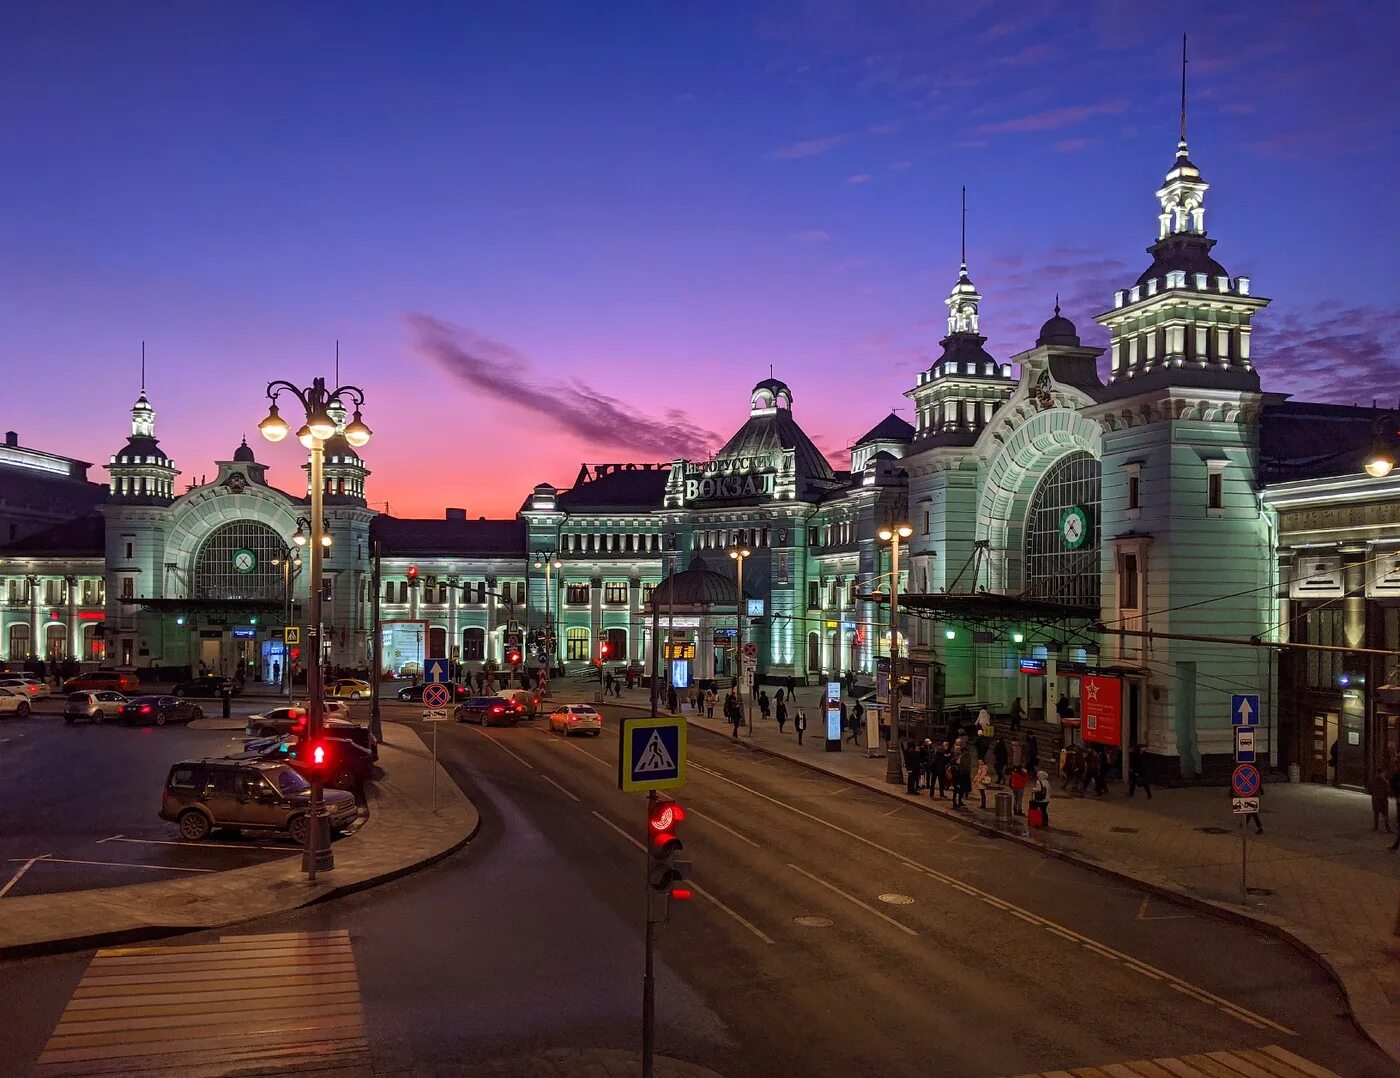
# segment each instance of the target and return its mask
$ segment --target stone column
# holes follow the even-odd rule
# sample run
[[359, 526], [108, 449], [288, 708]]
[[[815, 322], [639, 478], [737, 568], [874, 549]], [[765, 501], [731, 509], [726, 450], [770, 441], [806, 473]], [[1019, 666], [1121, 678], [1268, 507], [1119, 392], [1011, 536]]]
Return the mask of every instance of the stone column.
[[447, 654], [450, 660], [455, 647], [460, 660], [462, 643], [459, 623], [458, 604], [460, 589], [460, 579], [455, 576], [448, 576], [448, 630], [449, 636]]
[[603, 580], [601, 574], [594, 574], [590, 579], [590, 622], [591, 628], [590, 639], [591, 653], [589, 657], [589, 663], [600, 655], [599, 646], [602, 641], [602, 614]]
[[497, 589], [497, 579], [489, 574], [485, 579], [487, 592], [486, 599], [486, 632], [485, 659], [495, 660], [500, 664], [504, 664], [504, 639], [497, 640], [496, 636], [498, 601], [494, 593]]
[[701, 614], [696, 643], [696, 679], [714, 679], [714, 625], [708, 614]]
[[642, 654], [640, 637], [642, 633], [642, 620], [640, 614], [640, 603], [641, 583], [639, 571], [635, 571], [630, 575], [628, 589], [628, 663], [642, 662]]
[[78, 592], [77, 577], [67, 575], [64, 579], [67, 590], [67, 624], [69, 644], [68, 657], [74, 660], [81, 660], [81, 635], [79, 621], [77, 616], [78, 610]]
[[30, 596], [30, 654], [43, 658], [42, 645], [40, 634], [41, 627], [40, 612], [40, 588], [38, 576], [31, 576], [26, 578], [29, 584]]

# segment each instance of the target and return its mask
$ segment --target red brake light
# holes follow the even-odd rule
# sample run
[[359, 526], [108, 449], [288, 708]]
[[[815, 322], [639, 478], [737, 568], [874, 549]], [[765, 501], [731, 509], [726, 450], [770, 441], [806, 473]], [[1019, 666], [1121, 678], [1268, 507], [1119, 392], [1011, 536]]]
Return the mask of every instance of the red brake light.
[[675, 900], [688, 901], [692, 898], [692, 893], [691, 889], [687, 888], [672, 887], [669, 893], [671, 898]]
[[148, 713], [152, 710], [151, 706], [147, 705], [143, 705], [140, 709], [141, 713]]

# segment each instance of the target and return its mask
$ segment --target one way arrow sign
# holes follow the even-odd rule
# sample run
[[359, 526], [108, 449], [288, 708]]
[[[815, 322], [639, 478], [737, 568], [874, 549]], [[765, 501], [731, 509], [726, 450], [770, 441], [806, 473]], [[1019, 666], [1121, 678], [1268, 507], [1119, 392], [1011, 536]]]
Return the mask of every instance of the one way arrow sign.
[[1237, 726], [1256, 726], [1259, 722], [1259, 694], [1237, 694], [1232, 697], [1232, 725]]

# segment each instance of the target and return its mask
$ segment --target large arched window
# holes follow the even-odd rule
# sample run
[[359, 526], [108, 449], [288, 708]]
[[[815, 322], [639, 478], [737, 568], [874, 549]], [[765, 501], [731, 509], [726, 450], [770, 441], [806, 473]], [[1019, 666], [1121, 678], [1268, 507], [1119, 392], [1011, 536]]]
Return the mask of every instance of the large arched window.
[[1044, 475], [1031, 501], [1025, 524], [1025, 595], [1098, 611], [1100, 598], [1100, 506], [1101, 464], [1088, 452], [1076, 451], [1058, 460]]
[[243, 520], [222, 525], [211, 532], [196, 557], [193, 576], [193, 598], [284, 601], [281, 565], [273, 561], [286, 556], [287, 544], [273, 528], [259, 521]]
[[30, 657], [30, 626], [26, 624], [12, 624], [9, 631], [9, 648], [8, 659], [13, 660], [23, 660]]
[[463, 640], [462, 661], [482, 661], [485, 657], [485, 629], [478, 627], [468, 627], [463, 632]]
[[590, 659], [589, 648], [590, 633], [588, 629], [580, 627], [571, 627], [566, 630], [566, 659], [572, 661], [586, 661]]

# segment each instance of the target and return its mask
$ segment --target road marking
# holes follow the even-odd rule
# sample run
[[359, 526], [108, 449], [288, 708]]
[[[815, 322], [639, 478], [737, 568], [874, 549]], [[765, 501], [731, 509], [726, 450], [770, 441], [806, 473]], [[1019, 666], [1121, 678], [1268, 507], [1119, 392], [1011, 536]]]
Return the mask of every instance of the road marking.
[[37, 861], [46, 859], [51, 855], [41, 855], [41, 856], [28, 859], [21, 866], [12, 876], [0, 890], [0, 898], [3, 898], [16, 884], [23, 876]]
[[818, 884], [839, 895], [857, 906], [878, 917], [894, 927], [912, 936], [918, 937], [919, 933], [876, 909], [857, 897], [822, 879], [795, 864], [789, 863], [788, 866]]
[[[754, 925], [694, 881], [689, 880], [692, 890], [706, 898], [770, 946], [774, 941]], [[643, 852], [647, 852], [646, 846], [641, 842], [595, 810], [591, 813], [601, 822]]]
[[[495, 738], [486, 733], [484, 729], [474, 731], [486, 740], [511, 756], [533, 772], [536, 768], [527, 760]], [[473, 729], [469, 725], [467, 729]]]
[[[1075, 942], [1089, 944], [1136, 972], [1149, 970], [1182, 992], [1209, 1003], [1233, 1017], [1252, 1025], [1262, 1024], [1266, 1027], [1289, 1036], [1297, 1036], [1296, 1032], [1132, 956], [1101, 944], [1081, 934], [1006, 902], [1007, 912], [1035, 926], [1058, 930], [1053, 934], [1071, 936]], [[969, 896], [1005, 901], [912, 859], [890, 848], [723, 775], [693, 760], [688, 764], [692, 770], [721, 780], [754, 796], [875, 849]]]
[[1335, 1074], [1277, 1045], [1270, 1045], [1255, 1049], [1239, 1049], [1149, 1060], [1143, 1059], [1121, 1064], [1112, 1064], [1080, 1068], [1069, 1071], [1059, 1069], [1041, 1074], [1024, 1074], [1017, 1078], [1066, 1078], [1070, 1075], [1110, 1075], [1116, 1078], [1135, 1078], [1139, 1075], [1169, 1075], [1178, 1078], [1214, 1078], [1227, 1072], [1233, 1076], [1263, 1076], [1267, 1078], [1339, 1078]]
[[58, 858], [47, 856], [33, 860], [42, 860], [48, 863], [147, 869], [161, 871], [197, 873], [211, 873], [217, 870], [212, 869], [151, 865], [137, 863], [115, 862]]
[[581, 798], [542, 772], [540, 772], [540, 777], [570, 798], [576, 802], [580, 802]]
[[121, 842], [131, 844], [150, 844], [175, 846], [183, 848], [203, 848], [237, 852], [246, 851], [271, 851], [285, 853], [296, 853], [299, 848], [291, 845], [281, 846], [255, 845], [234, 845], [226, 843], [206, 843], [181, 840], [158, 840], [133, 838], [120, 835], [101, 840], [97, 844], [112, 842]]
[[692, 807], [686, 807], [687, 816], [692, 816], [704, 820], [756, 848], [762, 848], [759, 843]]

